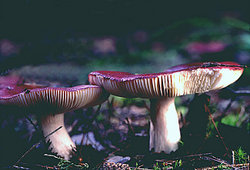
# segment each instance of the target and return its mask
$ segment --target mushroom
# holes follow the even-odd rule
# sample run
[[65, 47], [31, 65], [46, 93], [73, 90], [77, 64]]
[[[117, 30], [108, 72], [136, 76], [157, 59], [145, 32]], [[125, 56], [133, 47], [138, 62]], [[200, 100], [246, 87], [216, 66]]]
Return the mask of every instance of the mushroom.
[[89, 73], [89, 80], [90, 84], [101, 86], [110, 93], [122, 97], [131, 97], [150, 98], [150, 114], [151, 118], [150, 125], [150, 135], [149, 148], [150, 150], [154, 149], [155, 152], [162, 152], [169, 153], [178, 149], [178, 143], [180, 139], [180, 132], [178, 119], [178, 115], [176, 110], [174, 101], [176, 96], [198, 93], [202, 93], [223, 88], [235, 82], [240, 77], [244, 70], [243, 66], [233, 62], [206, 62], [202, 63], [198, 63], [179, 65], [166, 70], [165, 72], [148, 74], [139, 74], [137, 75], [125, 72], [111, 71], [97, 71]]
[[[0, 105], [16, 106], [38, 115], [39, 122], [44, 136], [48, 136], [45, 140], [50, 143], [49, 148], [52, 152], [57, 154], [67, 160], [71, 158], [72, 153], [75, 151], [76, 147], [74, 143], [71, 139], [65, 127], [64, 122], [64, 113], [70, 111], [81, 108], [84, 108], [97, 105], [102, 103], [108, 98], [109, 94], [104, 91], [101, 87], [94, 85], [81, 85], [73, 87], [63, 88], [48, 87], [44, 87], [37, 85], [22, 84], [20, 85], [12, 83], [8, 85], [7, 82], [0, 85]], [[51, 135], [48, 135], [54, 131], [60, 126], [63, 127]]]

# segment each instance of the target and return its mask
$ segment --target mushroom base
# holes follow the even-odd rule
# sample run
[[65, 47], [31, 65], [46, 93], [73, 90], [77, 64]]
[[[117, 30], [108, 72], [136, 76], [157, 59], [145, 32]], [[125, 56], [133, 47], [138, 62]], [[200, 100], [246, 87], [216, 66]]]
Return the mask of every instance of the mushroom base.
[[41, 127], [44, 135], [45, 136], [49, 135], [52, 132], [61, 126], [63, 127], [57, 131], [46, 138], [46, 142], [50, 143], [49, 149], [54, 153], [55, 153], [59, 156], [63, 157], [64, 159], [68, 160], [71, 158], [72, 154], [76, 149], [76, 147], [72, 140], [71, 139], [65, 127], [64, 122], [64, 113], [60, 113], [62, 114], [50, 115], [42, 116], [40, 120]]
[[150, 105], [151, 111], [150, 133], [150, 141], [149, 148], [150, 150], [154, 149], [155, 152], [162, 152], [169, 153], [178, 149], [178, 143], [180, 139], [180, 133], [178, 115], [175, 106], [174, 99], [176, 98], [162, 98], [160, 99], [151, 99], [151, 107]]

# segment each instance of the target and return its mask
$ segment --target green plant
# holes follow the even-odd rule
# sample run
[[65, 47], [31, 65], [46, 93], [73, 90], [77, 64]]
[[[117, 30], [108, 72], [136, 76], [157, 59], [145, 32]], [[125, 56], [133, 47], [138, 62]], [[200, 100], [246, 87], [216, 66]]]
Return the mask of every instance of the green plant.
[[246, 152], [240, 147], [239, 148], [239, 149], [233, 152], [236, 153], [234, 155], [235, 163], [238, 164], [243, 164], [248, 162], [248, 156]]
[[239, 115], [237, 114], [231, 114], [229, 115], [228, 115], [223, 118], [222, 117], [221, 123], [232, 126], [237, 126], [237, 122], [239, 121]]
[[138, 169], [139, 165], [136, 161], [136, 169], [137, 167]]
[[[209, 138], [215, 135], [213, 134], [216, 134], [216, 130], [214, 125], [213, 125], [212, 121], [210, 121], [207, 127], [206, 133], [206, 137]], [[217, 121], [216, 120], [215, 124], [217, 128], [219, 123]]]
[[137, 161], [134, 169], [136, 170], [139, 169], [144, 165], [139, 165], [139, 163]]
[[176, 162], [175, 160], [174, 169], [179, 168], [182, 166], [182, 160], [177, 160]]
[[219, 170], [230, 169], [232, 168], [225, 165], [222, 163], [219, 165], [218, 165], [217, 169]]
[[163, 163], [163, 169], [162, 167], [163, 170], [168, 169], [171, 167], [168, 163], [164, 162]]
[[170, 168], [172, 169], [174, 168], [170, 166], [172, 165], [167, 164], [169, 163], [164, 162], [161, 164], [158, 163], [160, 162], [156, 162], [153, 167], [154, 170], [165, 170]]
[[156, 162], [153, 167], [154, 170], [161, 170], [161, 169], [158, 162]]
[[180, 147], [184, 146], [184, 143], [181, 139], [179, 142], [179, 146], [182, 146]]
[[44, 155], [44, 156], [51, 157], [56, 159], [59, 160], [58, 164], [56, 165], [60, 168], [58, 169], [69, 170], [70, 168], [85, 169], [89, 168], [89, 165], [86, 163], [76, 164], [72, 162], [56, 156], [55, 155], [45, 154]]

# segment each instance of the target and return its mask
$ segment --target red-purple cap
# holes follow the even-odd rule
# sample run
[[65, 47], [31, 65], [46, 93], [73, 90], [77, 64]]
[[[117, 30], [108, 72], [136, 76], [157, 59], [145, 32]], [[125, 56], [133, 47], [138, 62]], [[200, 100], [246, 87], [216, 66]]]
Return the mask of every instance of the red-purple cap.
[[90, 84], [102, 86], [106, 90], [110, 93], [116, 95], [124, 97], [140, 97], [144, 98], [171, 97], [179, 96], [188, 94], [201, 93], [207, 92], [211, 90], [215, 90], [223, 88], [231, 84], [237, 80], [243, 74], [244, 66], [234, 62], [204, 62], [202, 63], [196, 63], [180, 65], [171, 68], [163, 72], [158, 73], [146, 74], [137, 74], [137, 75], [125, 72], [113, 71], [97, 71], [89, 73], [89, 80]]
[[54, 113], [60, 113], [77, 109], [81, 108], [88, 107], [100, 104], [106, 100], [110, 95], [106, 92], [101, 87], [94, 85], [81, 85], [73, 87], [62, 88], [50, 87], [44, 87], [40, 85], [24, 84], [16, 84], [4, 82], [4, 78], [2, 76], [0, 87], [0, 104], [17, 106], [40, 113], [42, 112], [47, 114]]

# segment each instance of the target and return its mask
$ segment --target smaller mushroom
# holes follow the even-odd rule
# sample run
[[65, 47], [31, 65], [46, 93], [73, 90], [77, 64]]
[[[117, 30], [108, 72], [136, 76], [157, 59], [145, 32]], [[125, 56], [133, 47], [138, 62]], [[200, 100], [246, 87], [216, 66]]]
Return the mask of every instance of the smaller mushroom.
[[76, 148], [75, 144], [71, 139], [65, 127], [64, 122], [64, 113], [75, 110], [80, 108], [84, 108], [94, 106], [102, 103], [108, 98], [109, 94], [104, 91], [101, 87], [94, 85], [81, 85], [73, 87], [65, 88], [44, 87], [37, 85], [20, 84], [20, 85], [12, 83], [4, 82], [4, 78], [2, 78], [0, 89], [0, 104], [3, 105], [16, 106], [21, 108], [33, 113], [37, 114], [41, 127], [44, 136], [46, 136], [61, 126], [63, 127], [45, 139], [50, 144], [49, 148], [52, 152], [57, 154], [67, 160], [71, 158], [73, 152]]
[[154, 149], [155, 152], [164, 152], [169, 153], [177, 150], [179, 141], [181, 136], [180, 135], [179, 123], [174, 101], [176, 96], [198, 93], [204, 93], [213, 90], [217, 90], [225, 87], [233, 83], [242, 75], [244, 68], [243, 66], [233, 62], [207, 62], [203, 63], [197, 63], [181, 65], [173, 67], [161, 73], [143, 74], [135, 75], [127, 72], [109, 71], [97, 71], [89, 73], [89, 82], [94, 85], [99, 85], [112, 94], [123, 97], [134, 97], [149, 98], [151, 103], [150, 108], [151, 110], [150, 135], [149, 150]]

